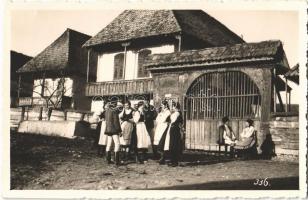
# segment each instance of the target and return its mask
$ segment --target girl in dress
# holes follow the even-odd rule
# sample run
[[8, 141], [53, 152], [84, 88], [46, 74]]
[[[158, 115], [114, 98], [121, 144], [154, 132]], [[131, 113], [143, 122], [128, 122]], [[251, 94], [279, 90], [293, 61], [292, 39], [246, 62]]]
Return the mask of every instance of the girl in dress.
[[220, 135], [222, 135], [224, 140], [224, 144], [227, 144], [231, 146], [234, 146], [237, 140], [236, 139], [234, 132], [233, 132], [231, 127], [229, 125], [229, 118], [226, 116], [222, 118], [222, 123], [223, 123], [219, 128], [219, 132], [223, 134]]
[[[146, 153], [151, 143], [150, 137], [148, 133], [145, 124], [144, 110], [144, 105], [143, 101], [140, 101], [138, 104], [138, 109], [134, 114], [133, 118], [136, 125], [137, 145], [136, 158], [136, 162], [143, 164], [146, 159]], [[142, 152], [142, 156], [140, 159], [139, 155], [139, 152]]]
[[[173, 167], [178, 166], [179, 157], [181, 153], [182, 149], [181, 130], [181, 126], [183, 122], [182, 113], [181, 115], [180, 108], [180, 104], [177, 102], [172, 102], [172, 106], [171, 111], [172, 109], [172, 113], [170, 116], [170, 123], [168, 133], [166, 139], [165, 145], [165, 149], [169, 149], [170, 154], [171, 158], [171, 166]], [[168, 138], [169, 136], [170, 141], [169, 143]]]
[[164, 100], [161, 104], [161, 110], [158, 115], [156, 119], [157, 124], [154, 136], [154, 148], [159, 150], [161, 153], [161, 157], [159, 161], [159, 164], [165, 164], [166, 152], [167, 148], [165, 151], [164, 147], [166, 136], [168, 129], [168, 124], [169, 126], [171, 111], [170, 113], [168, 102]]
[[250, 147], [253, 142], [255, 142], [254, 134], [255, 130], [253, 124], [253, 120], [249, 119], [247, 119], [245, 123], [245, 127], [240, 135], [241, 136], [241, 140], [240, 141], [236, 141], [234, 149], [244, 149]]
[[107, 145], [106, 149], [107, 155], [106, 159], [108, 164], [112, 163], [111, 162], [111, 155], [110, 148], [111, 150], [112, 140], [114, 143], [114, 151], [115, 157], [114, 155], [115, 160], [115, 164], [118, 165], [120, 164], [119, 153], [120, 147], [119, 136], [122, 131], [121, 128], [118, 114], [116, 110], [116, 104], [115, 102], [107, 105], [107, 107], [105, 111], [105, 119], [106, 125], [105, 134], [108, 136], [107, 141]]
[[119, 117], [121, 121], [121, 124], [122, 134], [120, 138], [120, 144], [123, 150], [123, 159], [126, 160], [127, 160], [128, 154], [130, 149], [129, 148], [131, 141], [132, 132], [134, 128], [133, 111], [132, 107], [131, 109], [131, 104], [128, 100], [127, 102], [125, 102], [123, 111], [119, 114]]
[[100, 113], [99, 118], [100, 119], [99, 126], [100, 128], [99, 129], [100, 131], [98, 145], [101, 152], [102, 150], [101, 154], [103, 157], [106, 150], [107, 140], [107, 135], [105, 133], [106, 128], [105, 115], [105, 110], [104, 110]]

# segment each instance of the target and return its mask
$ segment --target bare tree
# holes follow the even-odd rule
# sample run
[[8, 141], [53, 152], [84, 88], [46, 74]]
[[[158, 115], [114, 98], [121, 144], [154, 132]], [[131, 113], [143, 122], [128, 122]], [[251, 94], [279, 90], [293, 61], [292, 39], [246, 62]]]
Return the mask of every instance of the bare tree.
[[[33, 94], [38, 94], [39, 98], [43, 99], [45, 101], [45, 105], [47, 108], [51, 107], [55, 108], [59, 108], [63, 100], [63, 97], [72, 89], [72, 85], [68, 86], [66, 77], [62, 76], [58, 78], [57, 77], [55, 81], [51, 80], [53, 85], [50, 85], [50, 82], [47, 81], [51, 79], [46, 79], [44, 75], [41, 79], [34, 79], [33, 92]], [[39, 92], [37, 89], [38, 87], [40, 90]]]

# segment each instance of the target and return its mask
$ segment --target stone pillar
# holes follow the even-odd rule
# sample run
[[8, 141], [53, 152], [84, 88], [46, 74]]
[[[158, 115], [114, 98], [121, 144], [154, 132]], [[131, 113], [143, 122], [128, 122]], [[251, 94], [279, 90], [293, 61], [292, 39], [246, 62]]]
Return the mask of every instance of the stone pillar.
[[269, 127], [269, 123], [271, 118], [271, 114], [272, 88], [272, 78], [271, 69], [263, 69], [262, 75], [263, 79], [260, 88], [262, 88], [262, 91], [260, 91], [261, 95], [261, 107], [260, 126], [260, 133], [258, 133], [258, 153], [262, 153], [261, 147], [267, 136], [267, 134], [270, 134]]

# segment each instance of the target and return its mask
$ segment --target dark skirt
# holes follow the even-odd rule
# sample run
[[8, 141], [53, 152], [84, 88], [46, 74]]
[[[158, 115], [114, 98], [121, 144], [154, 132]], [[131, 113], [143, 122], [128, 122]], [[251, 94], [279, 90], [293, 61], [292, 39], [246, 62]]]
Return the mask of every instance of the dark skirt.
[[136, 126], [134, 123], [131, 137], [130, 148], [131, 150], [136, 151], [137, 147], [137, 137], [136, 130]]
[[165, 130], [160, 140], [158, 145], [156, 146], [158, 146], [157, 149], [162, 152], [164, 151], [165, 142], [169, 127], [169, 124], [168, 126]]
[[175, 153], [179, 153], [179, 155], [182, 151], [182, 144], [180, 128], [178, 125], [172, 125], [170, 128], [170, 146], [169, 151]]
[[106, 133], [105, 131], [105, 135], [109, 136], [118, 135], [120, 134], [118, 133]]

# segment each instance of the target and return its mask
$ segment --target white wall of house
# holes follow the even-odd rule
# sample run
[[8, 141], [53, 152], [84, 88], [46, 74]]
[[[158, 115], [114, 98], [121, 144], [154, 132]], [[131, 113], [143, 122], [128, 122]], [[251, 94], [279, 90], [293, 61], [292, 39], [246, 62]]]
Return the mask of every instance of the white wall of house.
[[[50, 79], [52, 78], [46, 78], [45, 81], [45, 85], [44, 96], [50, 96], [57, 88], [60, 78]], [[43, 79], [35, 79], [34, 82], [33, 93], [33, 97], [41, 97], [41, 93], [42, 87]], [[65, 96], [72, 97], [72, 93], [73, 81], [71, 78], [68, 77], [66, 78], [65, 79], [64, 85], [65, 89]], [[54, 96], [56, 93], [55, 91]]]
[[[107, 53], [99, 54], [98, 57], [97, 78], [97, 82], [112, 81], [113, 81], [114, 69], [114, 56], [119, 53], [123, 53], [124, 51], [123, 52]], [[138, 52], [134, 51], [127, 51], [126, 63], [125, 76], [125, 80], [130, 80], [135, 79], [137, 78], [138, 66]], [[162, 45], [162, 46], [146, 48], [152, 51], [152, 54], [165, 53], [170, 53], [174, 52], [174, 45]]]

